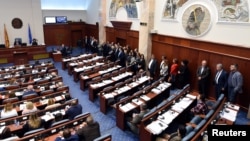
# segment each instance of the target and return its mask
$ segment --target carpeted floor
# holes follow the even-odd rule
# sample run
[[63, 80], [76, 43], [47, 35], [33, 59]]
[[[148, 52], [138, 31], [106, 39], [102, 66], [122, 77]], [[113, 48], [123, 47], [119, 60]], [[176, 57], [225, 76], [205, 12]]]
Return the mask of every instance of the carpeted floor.
[[[99, 106], [99, 102], [98, 98], [95, 102], [88, 101], [88, 90], [82, 91], [80, 88], [79, 82], [75, 83], [72, 76], [68, 75], [67, 71], [62, 70], [61, 63], [59, 62], [55, 62], [54, 64], [57, 69], [58, 69], [59, 75], [63, 77], [64, 84], [69, 86], [72, 97], [77, 98], [78, 98], [80, 103], [83, 107], [83, 112], [90, 112], [93, 116], [96, 121], [100, 123], [100, 128], [102, 136], [103, 135], [108, 133], [112, 135], [112, 140], [117, 141], [138, 141], [139, 137], [131, 132], [129, 131], [123, 131], [119, 129], [116, 125], [116, 121], [115, 112], [114, 110], [109, 110], [109, 111], [106, 115], [100, 112]], [[235, 124], [244, 125], [250, 123], [250, 119], [247, 119], [247, 113], [241, 110], [240, 110], [237, 116], [237, 118]], [[79, 48], [74, 48], [72, 55], [73, 56], [75, 56], [79, 54], [84, 51]], [[10, 66], [14, 64], [3, 64], [5, 65], [0, 65], [0, 67]], [[47, 61], [49, 60], [54, 61], [50, 59], [39, 60], [41, 61]], [[51, 51], [51, 47], [46, 50]], [[35, 61], [30, 61], [31, 64]], [[173, 91], [170, 93], [174, 93]]]

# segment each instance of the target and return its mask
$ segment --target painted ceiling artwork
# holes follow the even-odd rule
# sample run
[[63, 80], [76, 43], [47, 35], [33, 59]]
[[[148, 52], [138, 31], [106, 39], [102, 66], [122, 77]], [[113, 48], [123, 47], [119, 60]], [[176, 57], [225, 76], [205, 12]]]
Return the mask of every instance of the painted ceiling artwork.
[[112, 0], [110, 7], [109, 13], [109, 17], [115, 17], [117, 12], [119, 8], [124, 7], [127, 12], [128, 18], [138, 18], [138, 15], [136, 3], [134, 0]]

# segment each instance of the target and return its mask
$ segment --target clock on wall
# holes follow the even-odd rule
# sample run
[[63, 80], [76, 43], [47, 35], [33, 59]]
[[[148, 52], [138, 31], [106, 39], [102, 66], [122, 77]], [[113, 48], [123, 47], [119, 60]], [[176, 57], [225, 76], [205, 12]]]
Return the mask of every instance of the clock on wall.
[[21, 19], [19, 18], [15, 18], [12, 20], [12, 24], [13, 28], [18, 29], [20, 29], [23, 25], [23, 23]]

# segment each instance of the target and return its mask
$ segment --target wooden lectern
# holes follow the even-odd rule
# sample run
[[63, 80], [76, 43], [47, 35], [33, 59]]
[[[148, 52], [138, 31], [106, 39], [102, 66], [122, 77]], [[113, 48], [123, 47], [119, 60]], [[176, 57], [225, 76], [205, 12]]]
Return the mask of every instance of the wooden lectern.
[[28, 56], [27, 52], [13, 52], [14, 63], [15, 65], [28, 64]]

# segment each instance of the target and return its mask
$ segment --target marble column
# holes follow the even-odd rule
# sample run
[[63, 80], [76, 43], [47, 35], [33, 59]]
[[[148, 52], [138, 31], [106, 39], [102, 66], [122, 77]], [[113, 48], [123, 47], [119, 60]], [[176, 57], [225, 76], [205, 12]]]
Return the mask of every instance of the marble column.
[[145, 23], [148, 25], [140, 25], [139, 34], [139, 52], [143, 54], [144, 54], [146, 61], [147, 65], [151, 56], [152, 48], [152, 43], [150, 31], [154, 28], [154, 14], [155, 4], [155, 0], [144, 0], [139, 4], [140, 6], [140, 23]]
[[107, 0], [101, 0], [100, 4], [99, 15], [99, 43], [102, 43], [106, 41], [106, 33], [105, 29], [106, 21], [106, 8]]

